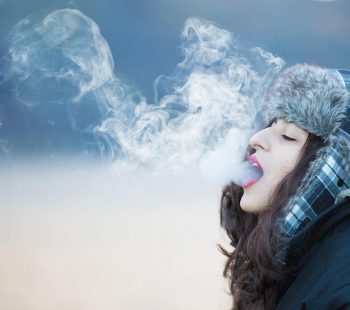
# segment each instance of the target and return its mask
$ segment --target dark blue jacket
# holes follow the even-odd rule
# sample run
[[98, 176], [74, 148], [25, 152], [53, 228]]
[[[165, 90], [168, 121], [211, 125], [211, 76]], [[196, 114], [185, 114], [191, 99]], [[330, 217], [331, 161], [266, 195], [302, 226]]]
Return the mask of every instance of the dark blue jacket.
[[283, 293], [276, 310], [296, 310], [300, 309], [313, 310], [317, 310], [350, 309], [350, 198], [348, 197], [336, 204], [319, 217], [307, 232], [297, 239], [293, 240], [291, 248], [296, 253], [292, 261], [298, 266], [297, 271], [292, 279], [291, 283]]

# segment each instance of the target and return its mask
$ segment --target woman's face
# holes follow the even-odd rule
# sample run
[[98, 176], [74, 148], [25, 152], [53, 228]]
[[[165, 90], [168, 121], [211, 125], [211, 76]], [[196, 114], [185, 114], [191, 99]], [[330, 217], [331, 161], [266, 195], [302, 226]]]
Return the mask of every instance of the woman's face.
[[245, 188], [240, 203], [242, 210], [251, 213], [258, 213], [268, 205], [268, 201], [273, 191], [281, 180], [296, 166], [298, 157], [302, 148], [306, 141], [309, 133], [292, 123], [288, 123], [282, 118], [277, 118], [272, 125], [258, 132], [250, 138], [249, 144], [256, 150], [255, 156], [259, 162], [263, 169], [264, 173], [261, 179], [256, 183]]

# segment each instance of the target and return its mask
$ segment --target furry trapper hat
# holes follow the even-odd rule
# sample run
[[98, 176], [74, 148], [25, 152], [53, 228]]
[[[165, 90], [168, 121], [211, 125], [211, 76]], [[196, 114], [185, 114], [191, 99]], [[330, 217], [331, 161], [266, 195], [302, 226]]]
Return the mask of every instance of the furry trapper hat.
[[337, 70], [331, 70], [322, 68], [314, 65], [303, 64], [299, 64], [287, 69], [279, 75], [268, 96], [268, 110], [270, 118], [279, 117], [284, 117], [288, 122], [292, 122], [301, 128], [321, 137], [326, 141], [331, 138], [346, 117], [346, 109], [348, 98], [348, 93], [345, 86], [344, 80]]
[[344, 70], [327, 69], [315, 65], [303, 64], [298, 64], [283, 71], [277, 78], [275, 82], [265, 97], [267, 104], [267, 119], [271, 120], [277, 116], [295, 124], [299, 127], [322, 138], [326, 145], [317, 151], [315, 160], [311, 162], [295, 194], [290, 199], [282, 211], [282, 215], [277, 224], [281, 232], [280, 237], [281, 250], [276, 257], [276, 263], [285, 264], [285, 255], [288, 250], [288, 240], [301, 234], [327, 209], [332, 208], [350, 187], [350, 125], [349, 94], [346, 83], [350, 82], [350, 71]]

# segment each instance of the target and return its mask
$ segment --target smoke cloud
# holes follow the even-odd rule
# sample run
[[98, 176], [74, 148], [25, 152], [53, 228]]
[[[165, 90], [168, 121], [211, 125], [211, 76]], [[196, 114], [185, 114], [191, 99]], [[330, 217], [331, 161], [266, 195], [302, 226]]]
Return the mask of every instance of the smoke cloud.
[[181, 50], [183, 58], [170, 76], [160, 75], [154, 82], [154, 102], [147, 102], [141, 92], [118, 76], [110, 49], [95, 22], [77, 9], [64, 9], [52, 12], [40, 21], [25, 19], [16, 25], [9, 36], [8, 52], [0, 60], [0, 82], [1, 106], [0, 148], [8, 158], [27, 153], [55, 155], [76, 154], [83, 158], [92, 158], [110, 163], [117, 174], [143, 168], [156, 173], [168, 172], [178, 175], [184, 175], [199, 172], [209, 180], [219, 184], [233, 180], [240, 183], [245, 170], [243, 160], [249, 137], [265, 124], [263, 96], [274, 78], [284, 65], [283, 60], [258, 47], [243, 47], [232, 33], [207, 20], [196, 18], [186, 20], [182, 34]]

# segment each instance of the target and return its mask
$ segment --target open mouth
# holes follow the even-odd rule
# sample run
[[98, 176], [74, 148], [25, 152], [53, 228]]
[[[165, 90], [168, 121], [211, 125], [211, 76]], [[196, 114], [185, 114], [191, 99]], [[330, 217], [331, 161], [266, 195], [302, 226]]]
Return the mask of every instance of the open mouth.
[[242, 183], [242, 187], [245, 188], [247, 188], [258, 182], [262, 177], [263, 176], [263, 172], [260, 165], [259, 165], [255, 162], [250, 162], [247, 172]]

